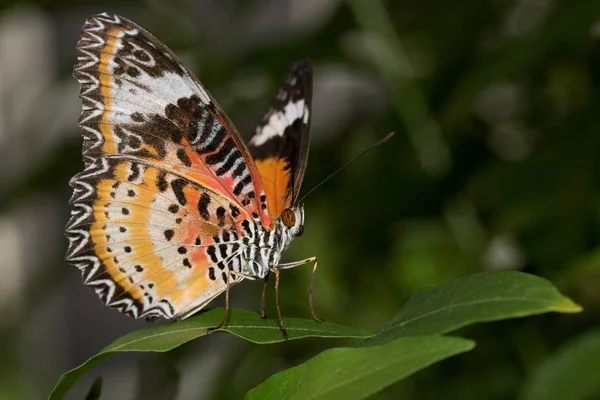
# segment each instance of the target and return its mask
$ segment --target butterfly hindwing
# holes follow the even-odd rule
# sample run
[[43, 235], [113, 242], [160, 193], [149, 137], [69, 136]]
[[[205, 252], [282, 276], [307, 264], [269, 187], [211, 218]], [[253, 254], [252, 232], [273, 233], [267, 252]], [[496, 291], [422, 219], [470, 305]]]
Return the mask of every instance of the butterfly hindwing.
[[67, 228], [71, 239], [68, 259], [81, 269], [86, 284], [93, 286], [106, 304], [138, 317], [162, 316], [168, 318], [177, 317], [200, 304], [206, 303], [226, 289], [228, 269], [239, 271], [241, 266], [240, 246], [237, 242], [243, 219], [235, 203], [198, 185], [194, 182], [144, 163], [116, 158], [100, 158], [76, 181], [73, 203], [73, 216]]
[[295, 63], [291, 68], [284, 80], [283, 84], [274, 98], [270, 108], [256, 128], [248, 146], [259, 171], [267, 197], [269, 215], [272, 221], [280, 216], [283, 209], [288, 208], [297, 200], [306, 167], [308, 153], [312, 95], [312, 69], [310, 64], [306, 59]]

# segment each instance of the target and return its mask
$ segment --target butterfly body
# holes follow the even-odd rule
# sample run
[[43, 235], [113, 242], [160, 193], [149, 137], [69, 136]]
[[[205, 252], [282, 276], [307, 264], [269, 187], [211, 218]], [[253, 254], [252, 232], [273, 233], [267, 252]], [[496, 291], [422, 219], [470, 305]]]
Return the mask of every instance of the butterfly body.
[[[248, 243], [245, 248], [244, 258], [247, 264], [246, 273], [260, 279], [265, 278], [269, 271], [278, 266], [283, 252], [288, 248], [292, 241], [301, 231], [304, 222], [300, 222], [289, 227], [285, 225], [282, 219], [278, 219], [273, 230], [266, 229], [259, 223], [253, 220], [254, 226], [250, 231], [254, 230], [253, 234], [244, 235], [244, 241]], [[297, 221], [303, 221], [304, 217], [303, 207], [297, 207], [291, 210], [294, 214]], [[244, 233], [248, 233], [245, 226], [253, 224], [243, 222], [242, 226]], [[255, 238], [254, 242], [250, 241], [253, 236]]]
[[78, 61], [73, 73], [81, 83], [82, 114], [78, 124], [83, 137], [84, 170], [72, 178], [71, 218], [65, 231], [69, 242], [67, 260], [81, 270], [85, 284], [93, 287], [104, 303], [136, 318], [185, 318], [204, 307], [213, 299], [244, 279], [265, 279], [271, 274], [315, 259], [281, 265], [281, 256], [293, 239], [303, 233], [304, 211], [297, 201], [307, 161], [313, 74], [307, 61], [295, 63], [269, 109], [247, 146], [235, 127], [189, 69], [161, 42], [138, 25], [117, 15], [104, 13], [88, 18], [77, 46]]

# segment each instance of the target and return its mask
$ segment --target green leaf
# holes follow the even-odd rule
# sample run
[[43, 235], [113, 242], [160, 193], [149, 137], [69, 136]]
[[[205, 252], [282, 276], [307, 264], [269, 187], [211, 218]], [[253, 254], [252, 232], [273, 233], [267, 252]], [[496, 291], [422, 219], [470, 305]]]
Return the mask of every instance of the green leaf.
[[102, 376], [98, 376], [93, 383], [88, 392], [85, 398], [85, 400], [96, 400], [100, 399], [102, 390], [102, 385], [103, 383]]
[[365, 398], [402, 379], [434, 363], [457, 354], [471, 350], [474, 346], [474, 342], [466, 339], [440, 336], [422, 336], [416, 337], [399, 338], [384, 345], [358, 348], [335, 348], [324, 351], [305, 363], [272, 376], [246, 394], [245, 400], [259, 399], [341, 399], [348, 400]]
[[581, 307], [560, 293], [549, 281], [533, 275], [511, 271], [485, 272], [472, 275], [450, 282], [417, 290], [396, 316], [382, 327], [379, 335], [366, 342], [370, 344], [384, 343], [397, 337], [446, 333], [473, 323], [520, 317], [553, 311], [569, 313], [581, 311]]
[[[49, 400], [61, 399], [85, 372], [112, 354], [119, 352], [166, 352], [196, 338], [207, 335], [207, 328], [216, 326], [221, 320], [223, 313], [223, 308], [217, 308], [185, 320], [153, 328], [136, 331], [121, 337], [79, 366], [63, 374], [49, 396]], [[227, 323], [222, 330], [233, 334], [254, 343], [263, 344], [275, 343], [284, 341], [277, 320], [270, 319], [264, 320], [256, 314], [241, 310], [231, 310]], [[312, 320], [290, 318], [284, 320], [290, 340], [311, 337], [334, 338], [366, 338], [372, 335], [363, 329], [343, 326], [325, 322], [317, 323]]]
[[598, 360], [600, 360], [600, 329], [596, 329], [568, 342], [548, 358], [531, 376], [525, 385], [520, 398], [524, 400], [560, 400], [564, 399], [575, 400], [595, 398], [600, 397], [600, 368], [598, 368]]

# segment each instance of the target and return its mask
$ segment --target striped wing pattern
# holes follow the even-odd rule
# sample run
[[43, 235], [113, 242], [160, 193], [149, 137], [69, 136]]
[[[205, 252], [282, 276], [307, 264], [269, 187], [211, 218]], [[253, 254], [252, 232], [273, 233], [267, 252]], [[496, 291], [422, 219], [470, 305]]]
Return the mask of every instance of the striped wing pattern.
[[297, 201], [307, 162], [309, 146], [309, 138], [312, 95], [312, 69], [307, 59], [295, 63], [286, 76], [283, 83], [274, 98], [270, 108], [256, 128], [249, 142], [249, 149], [253, 157], [261, 176], [267, 197], [269, 215], [272, 220], [276, 220], [284, 209], [289, 208]]
[[94, 287], [105, 303], [137, 318], [181, 318], [198, 309], [226, 289], [228, 269], [241, 270], [243, 255], [239, 249], [242, 233], [250, 236], [249, 221], [267, 227], [272, 226], [266, 196], [258, 170], [238, 132], [201, 84], [170, 50], [142, 28], [130, 21], [112, 14], [100, 14], [87, 19], [77, 48], [78, 58], [74, 73], [81, 85], [82, 113], [79, 124], [84, 140], [83, 147], [84, 171], [72, 178], [71, 218], [65, 231], [69, 242], [67, 260], [80, 268], [86, 284]]

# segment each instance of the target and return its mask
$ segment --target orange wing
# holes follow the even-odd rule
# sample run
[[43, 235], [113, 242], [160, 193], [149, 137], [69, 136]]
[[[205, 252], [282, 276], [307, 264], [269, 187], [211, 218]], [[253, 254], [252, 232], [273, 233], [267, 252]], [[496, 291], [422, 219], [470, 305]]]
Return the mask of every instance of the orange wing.
[[280, 215], [283, 209], [288, 208], [297, 201], [307, 163], [309, 145], [310, 113], [312, 98], [312, 68], [307, 60], [297, 62], [292, 66], [285, 79], [283, 84], [272, 101], [271, 107], [257, 127], [249, 143], [249, 149], [260, 173], [266, 194], [269, 216], [272, 221], [276, 220]]

